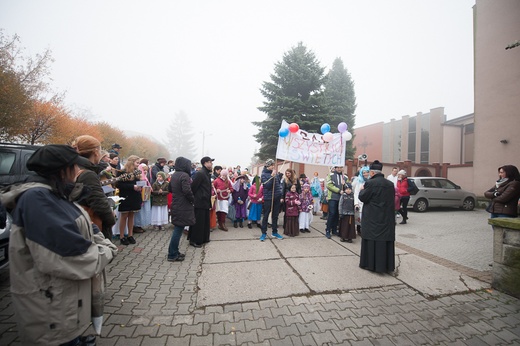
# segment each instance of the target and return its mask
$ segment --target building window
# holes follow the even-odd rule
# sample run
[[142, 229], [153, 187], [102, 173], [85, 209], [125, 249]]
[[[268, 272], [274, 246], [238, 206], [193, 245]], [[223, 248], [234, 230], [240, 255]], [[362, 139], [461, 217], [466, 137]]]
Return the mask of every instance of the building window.
[[416, 144], [416, 117], [411, 117], [413, 118], [409, 118], [408, 135], [408, 154], [407, 156], [409, 161], [415, 162]]

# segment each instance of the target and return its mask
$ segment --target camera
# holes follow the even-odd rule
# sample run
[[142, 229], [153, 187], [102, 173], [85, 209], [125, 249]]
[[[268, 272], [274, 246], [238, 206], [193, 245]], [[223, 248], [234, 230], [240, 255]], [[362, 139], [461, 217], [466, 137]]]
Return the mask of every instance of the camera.
[[360, 161], [364, 161], [368, 160], [368, 158], [367, 154], [362, 154], [358, 156], [358, 160]]

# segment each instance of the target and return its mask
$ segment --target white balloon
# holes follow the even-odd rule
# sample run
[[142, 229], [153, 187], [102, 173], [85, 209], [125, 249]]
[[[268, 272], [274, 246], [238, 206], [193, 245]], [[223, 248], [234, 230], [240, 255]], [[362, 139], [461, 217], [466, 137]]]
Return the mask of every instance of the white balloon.
[[342, 133], [342, 136], [343, 140], [348, 141], [350, 141], [352, 138], [352, 134], [350, 132], [346, 131]]
[[323, 140], [327, 142], [328, 142], [332, 141], [333, 137], [333, 134], [330, 132], [328, 132], [323, 135]]

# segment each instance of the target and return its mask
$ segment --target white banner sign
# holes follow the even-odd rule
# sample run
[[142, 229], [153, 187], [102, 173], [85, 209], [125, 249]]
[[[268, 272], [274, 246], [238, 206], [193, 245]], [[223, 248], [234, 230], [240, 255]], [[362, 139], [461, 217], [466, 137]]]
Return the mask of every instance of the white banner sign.
[[[322, 134], [314, 133], [310, 133], [304, 130], [300, 129], [294, 133], [290, 132], [286, 137], [279, 137], [276, 155], [276, 158], [299, 163], [327, 166], [345, 166], [345, 144], [340, 133], [333, 133], [333, 139], [329, 142], [324, 142]], [[290, 126], [284, 119], [282, 122], [282, 128]]]

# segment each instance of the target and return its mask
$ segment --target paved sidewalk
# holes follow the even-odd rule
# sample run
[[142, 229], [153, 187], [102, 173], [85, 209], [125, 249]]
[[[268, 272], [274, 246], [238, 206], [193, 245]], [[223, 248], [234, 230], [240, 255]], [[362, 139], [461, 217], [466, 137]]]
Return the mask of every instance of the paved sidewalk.
[[[314, 218], [312, 233], [282, 240], [258, 241], [259, 229], [235, 229], [231, 226], [229, 232], [216, 231], [211, 234], [212, 241], [199, 250], [189, 246], [184, 236], [181, 242], [182, 251], [187, 253], [185, 262], [166, 262], [166, 254], [171, 231], [150, 231], [137, 235], [137, 245], [124, 247], [108, 269], [108, 292], [102, 338], [98, 338], [98, 345], [330, 345], [520, 345], [520, 301], [489, 288], [489, 272], [479, 272], [399, 243], [396, 249], [397, 271], [392, 275], [375, 274], [358, 268], [360, 239], [356, 239], [353, 244], [339, 242], [338, 237], [328, 240], [323, 236], [324, 221]], [[8, 270], [0, 271], [0, 345], [19, 345], [10, 297]]]

